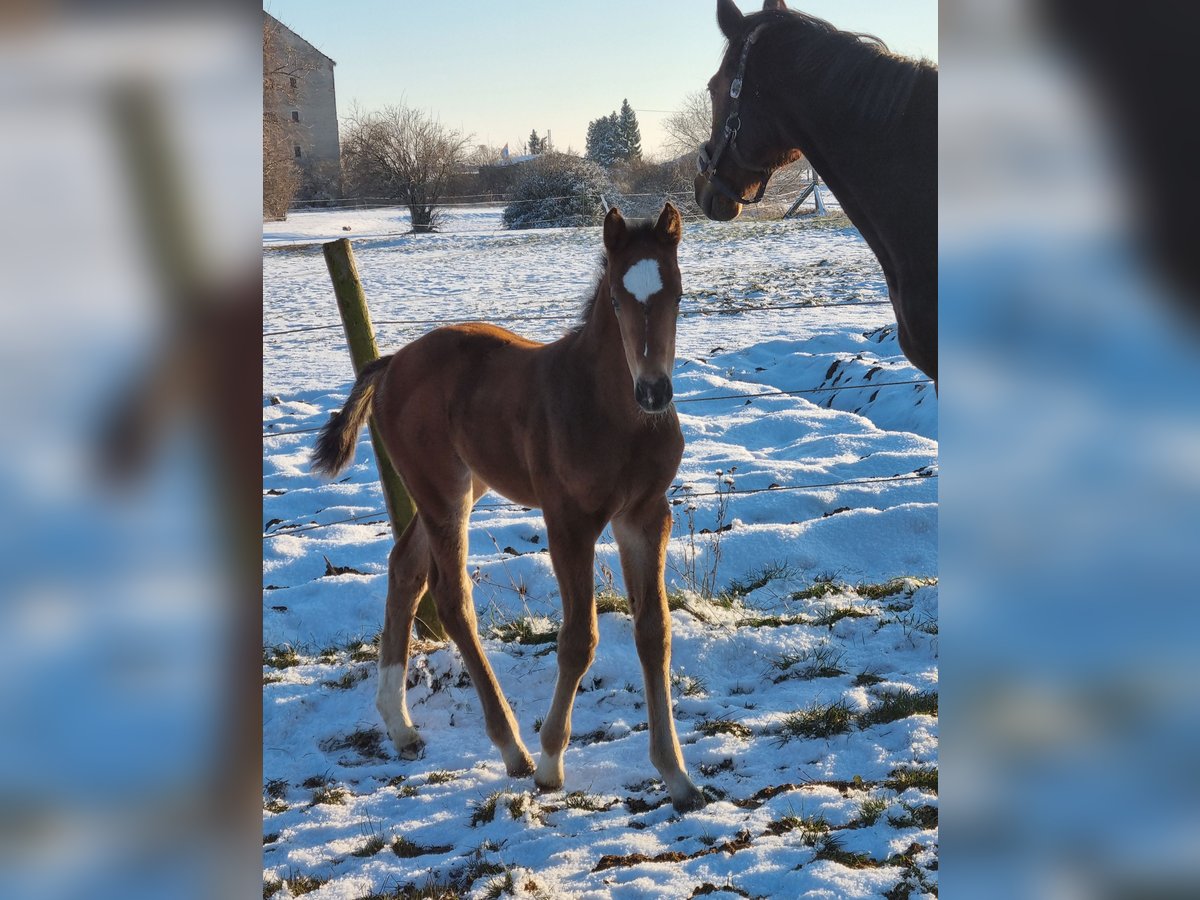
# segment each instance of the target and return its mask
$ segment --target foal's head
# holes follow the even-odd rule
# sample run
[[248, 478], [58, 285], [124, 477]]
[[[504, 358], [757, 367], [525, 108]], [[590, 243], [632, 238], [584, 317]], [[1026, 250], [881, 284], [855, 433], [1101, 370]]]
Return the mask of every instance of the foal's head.
[[698, 173], [694, 185], [696, 200], [708, 217], [722, 222], [738, 216], [743, 204], [760, 202], [771, 174], [779, 168], [800, 158], [801, 154], [780, 133], [777, 123], [783, 99], [779, 89], [787, 87], [773, 70], [775, 65], [756, 44], [763, 31], [778, 21], [792, 18], [783, 0], [765, 0], [762, 13], [745, 17], [732, 0], [718, 0], [717, 15], [720, 29], [729, 43], [720, 67], [708, 84], [712, 105], [712, 130], [709, 140], [699, 148]]
[[677, 254], [682, 225], [678, 211], [668, 201], [655, 225], [629, 227], [615, 206], [604, 219], [603, 235], [606, 250], [608, 283], [613, 310], [618, 323], [625, 356], [633, 382], [635, 400], [644, 412], [661, 413], [670, 408], [673, 393], [671, 379], [674, 358], [676, 321], [682, 290]]

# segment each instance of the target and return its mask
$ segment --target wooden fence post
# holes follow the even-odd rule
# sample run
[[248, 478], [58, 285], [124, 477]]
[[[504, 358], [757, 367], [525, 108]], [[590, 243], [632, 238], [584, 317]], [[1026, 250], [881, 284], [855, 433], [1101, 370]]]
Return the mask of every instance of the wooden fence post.
[[[344, 238], [322, 244], [324, 257], [330, 275], [356, 375], [368, 364], [379, 357], [368, 308], [349, 240]], [[372, 443], [394, 537], [398, 539], [415, 514], [415, 507], [402, 481], [392, 465], [372, 419], [369, 424]], [[446, 634], [437, 614], [432, 596], [427, 591], [420, 600], [416, 616], [417, 632], [422, 638], [446, 640]]]

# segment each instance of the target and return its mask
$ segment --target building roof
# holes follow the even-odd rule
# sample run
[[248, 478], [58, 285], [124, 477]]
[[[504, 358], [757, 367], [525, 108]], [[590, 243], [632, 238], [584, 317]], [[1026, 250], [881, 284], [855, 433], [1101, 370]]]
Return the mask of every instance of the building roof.
[[336, 65], [336, 61], [323, 52], [309, 41], [304, 38], [278, 19], [264, 10], [263, 15], [278, 27], [286, 31], [317, 54], [326, 59], [333, 65]]

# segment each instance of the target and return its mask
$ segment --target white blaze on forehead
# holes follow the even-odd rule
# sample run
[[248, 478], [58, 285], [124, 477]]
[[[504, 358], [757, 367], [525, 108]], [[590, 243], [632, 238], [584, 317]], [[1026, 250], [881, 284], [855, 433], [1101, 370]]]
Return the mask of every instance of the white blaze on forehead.
[[646, 258], [639, 261], [630, 267], [625, 274], [623, 280], [623, 287], [640, 302], [644, 304], [654, 294], [662, 289], [663, 285], [658, 260]]

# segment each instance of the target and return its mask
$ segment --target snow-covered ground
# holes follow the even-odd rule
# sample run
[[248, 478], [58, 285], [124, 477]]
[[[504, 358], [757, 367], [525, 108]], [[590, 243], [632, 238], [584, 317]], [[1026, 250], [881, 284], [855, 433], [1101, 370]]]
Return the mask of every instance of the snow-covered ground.
[[[538, 339], [553, 339], [573, 322], [595, 277], [601, 239], [596, 228], [503, 233], [496, 208], [457, 212], [442, 235], [410, 236], [400, 210], [306, 212], [264, 226], [264, 880], [277, 898], [311, 891], [312, 898], [407, 897], [417, 888], [443, 886], [447, 896], [636, 897], [744, 896], [917, 897], [937, 889], [937, 408], [931, 388], [899, 354], [881, 272], [861, 237], [842, 220], [687, 224], [679, 255], [685, 290], [674, 387], [687, 447], [672, 496], [676, 518], [667, 573], [673, 611], [676, 718], [686, 762], [713, 802], [702, 812], [676, 816], [649, 761], [640, 678], [628, 615], [618, 609], [600, 615], [601, 646], [576, 702], [564, 793], [537, 794], [531, 779], [510, 779], [483, 730], [477, 698], [451, 645], [421, 645], [411, 662], [409, 705], [428, 745], [421, 760], [400, 760], [389, 745], [374, 708], [373, 640], [382, 623], [390, 532], [367, 438], [343, 481], [326, 485], [306, 471], [314, 431], [345, 398], [352, 375], [318, 241], [351, 236], [383, 353], [445, 321], [491, 320]], [[560, 611], [540, 516], [489, 494], [473, 515], [469, 563], [485, 646], [533, 753], [556, 675], [552, 636]], [[597, 549], [596, 587], [607, 596], [623, 592], [614, 544], [607, 530]]]

